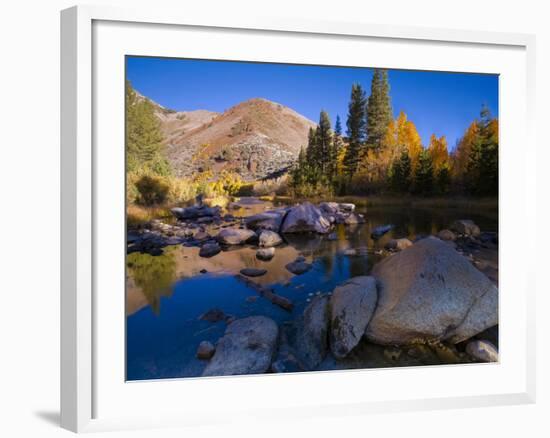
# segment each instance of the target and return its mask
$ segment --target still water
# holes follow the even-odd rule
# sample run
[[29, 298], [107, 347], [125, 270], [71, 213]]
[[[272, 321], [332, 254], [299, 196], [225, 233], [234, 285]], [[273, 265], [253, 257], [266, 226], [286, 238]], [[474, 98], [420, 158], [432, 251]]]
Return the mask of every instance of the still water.
[[[211, 309], [219, 309], [229, 315], [238, 318], [255, 315], [266, 315], [279, 323], [297, 318], [315, 294], [330, 292], [339, 284], [351, 277], [368, 274], [376, 262], [382, 257], [379, 253], [389, 239], [407, 237], [412, 240], [422, 235], [435, 234], [456, 219], [473, 219], [483, 231], [497, 232], [498, 216], [494, 210], [476, 211], [455, 208], [418, 208], [393, 207], [369, 207], [365, 224], [353, 226], [337, 226], [335, 240], [330, 240], [325, 236], [285, 236], [286, 243], [276, 248], [274, 259], [262, 262], [255, 257], [256, 246], [234, 247], [211, 258], [199, 258], [199, 247], [168, 246], [161, 257], [138, 253], [129, 254], [127, 258], [127, 288], [126, 293], [127, 329], [127, 380], [133, 380], [200, 376], [206, 363], [194, 358], [199, 343], [205, 339], [215, 343], [224, 333], [226, 325], [223, 321], [215, 323], [199, 320], [199, 316]], [[266, 268], [268, 274], [252, 279], [257, 283], [271, 287], [275, 293], [291, 299], [295, 307], [290, 313], [262, 297], [235, 276], [244, 267]], [[303, 255], [314, 267], [304, 274], [295, 276], [284, 267], [299, 255]], [[395, 228], [376, 242], [370, 238], [371, 229], [384, 224], [394, 224]], [[252, 214], [267, 207], [260, 204], [251, 209], [244, 209], [244, 215]], [[358, 255], [348, 256], [343, 253], [350, 248], [358, 249]]]

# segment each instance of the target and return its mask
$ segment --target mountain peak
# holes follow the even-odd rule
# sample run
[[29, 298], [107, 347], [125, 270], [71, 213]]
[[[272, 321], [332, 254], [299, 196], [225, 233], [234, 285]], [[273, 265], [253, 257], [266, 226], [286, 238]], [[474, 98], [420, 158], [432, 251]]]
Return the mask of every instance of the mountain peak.
[[[210, 113], [205, 122], [194, 129], [179, 131], [177, 125], [170, 126], [167, 144], [168, 156], [177, 174], [181, 176], [190, 176], [198, 170], [207, 168], [217, 172], [228, 170], [239, 173], [244, 179], [249, 180], [268, 177], [272, 174], [279, 173], [293, 164], [301, 148], [307, 144], [309, 128], [316, 126], [313, 122], [285, 105], [259, 97], [254, 97], [233, 106], [221, 114]], [[159, 118], [163, 124], [163, 116]]]

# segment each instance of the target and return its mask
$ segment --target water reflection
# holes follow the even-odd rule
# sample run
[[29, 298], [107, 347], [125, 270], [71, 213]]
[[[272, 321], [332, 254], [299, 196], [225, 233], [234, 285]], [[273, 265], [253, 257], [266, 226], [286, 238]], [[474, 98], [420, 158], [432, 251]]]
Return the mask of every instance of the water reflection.
[[[395, 208], [370, 208], [366, 215], [367, 223], [358, 225], [336, 227], [332, 236], [308, 235], [285, 236], [286, 243], [276, 248], [274, 259], [267, 261], [258, 260], [255, 255], [257, 248], [253, 246], [233, 247], [211, 258], [198, 257], [199, 248], [179, 245], [165, 248], [164, 254], [156, 257], [145, 254], [134, 253], [127, 256], [127, 375], [130, 380], [139, 379], [192, 376], [200, 375], [205, 364], [193, 357], [199, 342], [203, 340], [217, 341], [225, 329], [224, 322], [213, 324], [198, 320], [198, 316], [212, 308], [218, 308], [234, 316], [266, 315], [280, 323], [294, 318], [301, 313], [314, 293], [333, 291], [334, 287], [351, 277], [368, 274], [381, 257], [379, 250], [392, 238], [407, 237], [413, 241], [419, 235], [435, 234], [456, 219], [468, 218], [474, 220], [483, 231], [497, 231], [497, 212], [479, 211], [475, 212], [456, 209]], [[268, 272], [264, 276], [253, 278], [255, 282], [271, 288], [276, 293], [292, 300], [295, 306], [291, 313], [258, 296], [255, 291], [234, 277], [244, 267], [266, 268]], [[284, 266], [299, 255], [303, 255], [314, 266], [304, 275], [294, 276]], [[370, 235], [373, 228], [390, 223], [396, 227], [378, 240], [373, 240]], [[269, 204], [252, 203], [249, 209], [238, 210], [240, 214], [247, 215], [270, 208]], [[356, 255], [346, 255], [349, 248], [357, 249]]]

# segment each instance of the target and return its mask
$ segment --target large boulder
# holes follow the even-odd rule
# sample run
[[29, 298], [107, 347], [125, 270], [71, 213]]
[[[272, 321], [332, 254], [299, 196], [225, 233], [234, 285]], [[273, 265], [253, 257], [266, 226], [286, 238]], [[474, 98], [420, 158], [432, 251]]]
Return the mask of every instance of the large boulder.
[[297, 358], [302, 368], [306, 370], [310, 370], [316, 368], [323, 360], [328, 350], [329, 305], [328, 297], [324, 296], [317, 296], [311, 302], [304, 311], [303, 315], [288, 328], [286, 330], [287, 339], [295, 357]]
[[343, 284], [335, 288], [331, 300], [331, 320], [330, 347], [334, 356], [339, 359], [344, 358], [360, 341], [363, 336], [376, 307], [377, 297], [376, 280], [370, 276], [360, 276], [352, 278]]
[[245, 220], [245, 224], [248, 229], [255, 230], [268, 230], [272, 231], [279, 232], [281, 225], [283, 219], [288, 209], [279, 209], [277, 210], [268, 211], [254, 215], [246, 217]]
[[304, 202], [302, 204], [292, 207], [286, 216], [281, 226], [281, 233], [308, 233], [313, 232], [321, 234], [324, 234], [329, 232], [331, 228], [330, 222], [322, 213], [319, 209], [309, 202]]
[[251, 230], [246, 229], [230, 228], [225, 228], [220, 231], [216, 237], [216, 238], [220, 243], [228, 245], [238, 245], [243, 244], [256, 238], [256, 234]]
[[330, 215], [334, 215], [338, 212], [340, 208], [338, 203], [334, 202], [323, 202], [319, 204], [319, 209], [325, 214]]
[[269, 368], [275, 351], [278, 335], [278, 326], [273, 320], [264, 316], [253, 316], [234, 321], [228, 326], [223, 337], [218, 341], [215, 353], [203, 372], [203, 376], [215, 376], [265, 373]]
[[387, 345], [396, 345], [445, 340], [455, 343], [461, 342], [498, 323], [498, 290], [485, 275], [473, 267], [471, 263], [443, 241], [433, 237], [429, 237], [419, 241], [412, 246], [382, 261], [374, 266], [372, 273], [378, 284], [378, 305], [366, 331], [367, 338], [376, 343]]
[[282, 243], [283, 241], [280, 235], [276, 232], [268, 230], [262, 230], [259, 236], [259, 247], [271, 247], [276, 246]]
[[451, 224], [450, 229], [455, 232], [463, 235], [476, 237], [480, 235], [480, 230], [478, 226], [471, 220], [456, 220]]

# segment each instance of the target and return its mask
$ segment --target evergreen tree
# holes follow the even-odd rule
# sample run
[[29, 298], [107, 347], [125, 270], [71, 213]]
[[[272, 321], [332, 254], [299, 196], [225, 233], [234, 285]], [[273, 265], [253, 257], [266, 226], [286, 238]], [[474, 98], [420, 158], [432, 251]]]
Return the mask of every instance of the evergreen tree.
[[425, 149], [420, 153], [419, 160], [415, 174], [414, 191], [418, 194], [430, 195], [433, 191], [433, 164], [431, 156], [428, 151]]
[[308, 135], [308, 143], [306, 149], [306, 157], [309, 162], [312, 163], [316, 162], [317, 158], [317, 137], [316, 128], [310, 127]]
[[365, 93], [360, 84], [353, 84], [352, 87], [350, 101], [348, 107], [347, 132], [348, 138], [348, 145], [344, 159], [344, 164], [347, 175], [349, 179], [355, 174], [360, 157], [360, 153], [366, 137], [366, 100]]
[[366, 123], [366, 129], [367, 137], [366, 142], [368, 147], [380, 151], [383, 140], [389, 125], [393, 118], [391, 100], [389, 93], [389, 87], [388, 74], [386, 70], [375, 69], [371, 83], [371, 93], [368, 99], [366, 113], [367, 118]]
[[163, 136], [160, 128], [160, 124], [154, 113], [154, 108], [151, 102], [146, 99], [138, 99], [136, 92], [133, 89], [129, 81], [126, 81], [126, 139], [127, 171], [131, 172], [141, 169], [147, 170], [159, 175], [168, 175], [170, 172], [170, 167], [164, 155], [163, 144]]
[[336, 136], [340, 136], [341, 138], [342, 133], [342, 129], [340, 116], [338, 115], [337, 115], [335, 124], [334, 133]]
[[320, 114], [319, 123], [316, 130], [316, 163], [320, 170], [321, 174], [329, 176], [333, 152], [332, 148], [333, 146], [333, 142], [331, 128], [331, 123], [327, 112], [323, 110]]
[[394, 161], [390, 170], [390, 180], [393, 190], [400, 192], [406, 192], [410, 190], [411, 180], [411, 161], [408, 153], [406, 149], [403, 149], [399, 158]]
[[437, 171], [436, 178], [435, 186], [437, 193], [441, 194], [445, 194], [449, 192], [450, 186], [450, 166], [446, 163], [440, 167], [439, 171]]
[[493, 195], [498, 193], [498, 120], [492, 119], [488, 108], [484, 106], [481, 111], [480, 119], [477, 123], [478, 127], [476, 136], [473, 140], [469, 154], [466, 173], [466, 180], [469, 191], [474, 194], [481, 195]]

